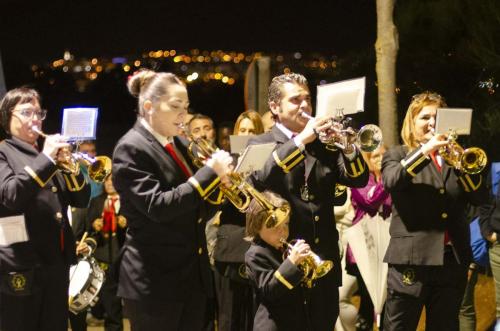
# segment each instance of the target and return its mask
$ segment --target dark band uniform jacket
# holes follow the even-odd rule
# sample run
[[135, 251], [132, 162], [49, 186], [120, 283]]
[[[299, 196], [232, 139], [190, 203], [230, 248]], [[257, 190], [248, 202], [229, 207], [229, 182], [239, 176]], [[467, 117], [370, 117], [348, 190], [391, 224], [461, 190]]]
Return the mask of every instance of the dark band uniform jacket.
[[283, 260], [283, 253], [269, 245], [260, 238], [256, 238], [246, 253], [245, 258], [249, 278], [255, 289], [257, 308], [255, 316], [253, 329], [257, 331], [292, 330], [303, 331], [310, 330], [308, 318], [308, 307], [304, 293], [305, 289], [300, 285], [303, 275], [299, 268], [288, 259]]
[[466, 216], [467, 202], [477, 205], [487, 200], [487, 191], [485, 187], [485, 181], [481, 174], [472, 175], [464, 174], [458, 174], [454, 169], [443, 162], [440, 172], [432, 163], [431, 159], [424, 156], [419, 149], [413, 151], [409, 154], [407, 147], [397, 146], [388, 150], [384, 156], [382, 165], [384, 184], [386, 190], [391, 193], [393, 204], [390, 232], [391, 238], [384, 261], [393, 264], [432, 266], [443, 265], [445, 229], [447, 230], [452, 244], [455, 257], [458, 263], [467, 266], [471, 261], [471, 249], [469, 243], [469, 225]]
[[[99, 261], [101, 266], [105, 270], [113, 263], [117, 260], [120, 249], [124, 242], [126, 229], [121, 227], [117, 224], [115, 224], [115, 229], [110, 228], [97, 231], [93, 228], [93, 222], [98, 218], [102, 218], [104, 223], [104, 211], [106, 204], [109, 204], [109, 199], [107, 194], [104, 191], [102, 194], [90, 200], [90, 203], [86, 213], [86, 231], [90, 234], [87, 240], [90, 240], [90, 245], [96, 248], [92, 255]], [[121, 213], [121, 208], [115, 207], [115, 220]], [[118, 198], [116, 201], [120, 201]]]
[[[77, 176], [62, 174], [47, 156], [39, 152], [31, 145], [14, 137], [0, 142], [0, 219], [12, 215], [24, 215], [25, 225], [28, 241], [11, 240], [9, 244], [0, 246], [0, 329], [6, 331], [14, 330], [19, 331], [49, 330], [60, 331], [67, 330], [69, 265], [76, 262], [75, 251], [75, 241], [67, 216], [68, 205], [86, 208], [90, 195], [90, 186], [81, 173]], [[18, 229], [23, 228], [21, 223]]]
[[[205, 166], [197, 171], [187, 180], [186, 176], [157, 139], [138, 121], [134, 126], [118, 143], [115, 149], [113, 159], [113, 183], [121, 198], [121, 212], [128, 220], [128, 230], [122, 251], [119, 279], [118, 296], [132, 300], [175, 301], [180, 300], [190, 291], [204, 292], [210, 296], [212, 292], [212, 283], [206, 246], [205, 231], [205, 223], [216, 211], [213, 205], [205, 201], [213, 196], [217, 196], [214, 201], [219, 202], [219, 191], [215, 189], [221, 180], [212, 169]], [[187, 140], [175, 136], [174, 144], [192, 170], [196, 169], [187, 154]]]
[[[277, 146], [263, 168], [253, 174], [251, 179], [258, 190], [268, 189], [280, 195], [291, 204], [291, 213], [289, 229], [291, 239], [303, 239], [310, 245], [312, 250], [323, 259], [333, 260], [334, 268], [324, 277], [316, 281], [316, 286], [310, 290], [310, 310], [313, 329], [322, 330], [333, 328], [338, 314], [338, 286], [342, 283], [338, 239], [333, 210], [335, 199], [335, 187], [338, 182], [347, 186], [361, 187], [367, 183], [368, 177], [368, 168], [362, 157], [358, 154], [352, 161], [347, 160], [341, 151], [330, 151], [318, 139], [311, 143], [306, 145], [304, 152], [275, 125], [270, 132], [256, 137], [250, 140], [248, 144], [258, 144], [276, 142]], [[304, 194], [305, 179], [307, 175], [307, 182], [308, 194]]]
[[[258, 188], [271, 190], [280, 195], [291, 204], [290, 233], [289, 238], [294, 239], [299, 238], [304, 239], [321, 258], [332, 260], [335, 266], [325, 278], [334, 279], [336, 285], [341, 285], [341, 275], [339, 255], [338, 236], [333, 211], [335, 192], [335, 184], [340, 183], [347, 186], [356, 187], [363, 187], [368, 181], [368, 168], [360, 154], [352, 161], [347, 160], [340, 151], [330, 151], [317, 139], [313, 142], [305, 146], [305, 152], [301, 151], [296, 145], [293, 139], [289, 139], [278, 127], [274, 126], [271, 132], [250, 139], [249, 144], [277, 143], [276, 148], [262, 170], [254, 173], [252, 179]], [[309, 174], [307, 180], [309, 195], [309, 201], [302, 200], [300, 189], [304, 186], [306, 170]]]
[[67, 216], [68, 205], [79, 207], [86, 207], [88, 203], [90, 194], [90, 187], [81, 173], [77, 176], [62, 174], [57, 169], [56, 165], [45, 155], [39, 152], [31, 145], [14, 137], [4, 140], [0, 145], [0, 201], [3, 206], [0, 217], [24, 214], [29, 239], [28, 241], [0, 247], [0, 271], [6, 271], [25, 270], [40, 265], [70, 264], [76, 262], [75, 251], [75, 240]]

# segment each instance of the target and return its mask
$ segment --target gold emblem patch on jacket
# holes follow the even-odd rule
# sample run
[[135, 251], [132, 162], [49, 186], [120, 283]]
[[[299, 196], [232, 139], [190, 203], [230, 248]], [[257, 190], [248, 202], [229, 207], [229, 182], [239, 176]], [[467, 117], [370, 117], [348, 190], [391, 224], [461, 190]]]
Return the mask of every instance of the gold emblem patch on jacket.
[[23, 291], [25, 290], [26, 282], [26, 278], [24, 275], [15, 273], [17, 274], [13, 274], [9, 275], [10, 279], [9, 278], [9, 282], [11, 286], [14, 291]]
[[244, 279], [248, 279], [248, 275], [246, 271], [246, 268], [245, 264], [240, 264], [240, 265], [238, 269], [239, 276]]
[[408, 285], [412, 285], [415, 283], [416, 273], [415, 275], [415, 270], [411, 268], [408, 268], [404, 270], [402, 274], [402, 280], [403, 284]]

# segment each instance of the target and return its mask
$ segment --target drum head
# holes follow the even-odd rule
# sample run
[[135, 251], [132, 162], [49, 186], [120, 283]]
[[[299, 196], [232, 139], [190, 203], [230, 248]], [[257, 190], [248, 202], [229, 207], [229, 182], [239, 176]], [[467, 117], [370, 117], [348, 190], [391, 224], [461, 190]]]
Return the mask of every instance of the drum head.
[[91, 272], [91, 264], [84, 260], [80, 260], [77, 264], [70, 267], [69, 278], [70, 278], [69, 289], [68, 293], [70, 297], [76, 297], [81, 291], [87, 282], [88, 279]]

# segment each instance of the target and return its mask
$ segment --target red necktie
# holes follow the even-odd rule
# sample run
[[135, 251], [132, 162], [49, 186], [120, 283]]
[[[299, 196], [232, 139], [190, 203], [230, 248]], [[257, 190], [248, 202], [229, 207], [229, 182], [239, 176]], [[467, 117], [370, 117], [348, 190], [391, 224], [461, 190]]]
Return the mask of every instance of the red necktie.
[[105, 209], [103, 213], [103, 227], [102, 232], [105, 234], [110, 233], [108, 232], [115, 233], [116, 231], [115, 202], [117, 201], [117, 197], [111, 197], [109, 198], [108, 199], [108, 205]]
[[432, 152], [434, 153], [429, 154], [435, 165], [438, 171], [441, 172], [441, 166], [438, 161], [437, 158], [436, 153], [437, 155], [437, 151]]
[[167, 143], [165, 146], [165, 148], [169, 153], [173, 159], [181, 169], [186, 176], [186, 178], [188, 178], [192, 175], [186, 166], [180, 159], [177, 155], [173, 147], [173, 144], [171, 143]]

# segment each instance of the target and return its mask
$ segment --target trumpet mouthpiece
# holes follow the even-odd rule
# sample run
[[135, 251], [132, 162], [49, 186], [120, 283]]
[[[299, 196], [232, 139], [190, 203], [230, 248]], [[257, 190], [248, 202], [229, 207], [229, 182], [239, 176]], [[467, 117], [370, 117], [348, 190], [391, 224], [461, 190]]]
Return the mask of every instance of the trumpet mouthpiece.
[[32, 131], [38, 134], [43, 137], [46, 137], [46, 135], [39, 129], [37, 125], [33, 125], [31, 128]]
[[300, 114], [300, 116], [305, 118], [309, 120], [313, 119], [313, 117], [307, 113], [303, 111], [301, 111]]

